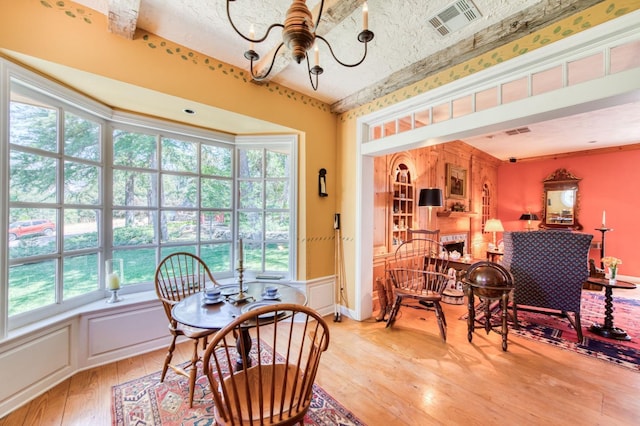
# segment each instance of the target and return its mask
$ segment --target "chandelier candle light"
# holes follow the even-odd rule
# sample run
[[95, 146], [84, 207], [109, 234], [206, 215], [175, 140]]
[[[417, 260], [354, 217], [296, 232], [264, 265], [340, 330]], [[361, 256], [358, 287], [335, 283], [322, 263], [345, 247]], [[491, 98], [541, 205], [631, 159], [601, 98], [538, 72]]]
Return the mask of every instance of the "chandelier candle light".
[[[314, 23], [311, 13], [306, 4], [306, 0], [293, 0], [286, 14], [284, 24], [274, 23], [269, 26], [264, 36], [256, 39], [253, 23], [250, 28], [249, 37], [241, 33], [232, 20], [230, 12], [230, 3], [237, 0], [227, 0], [227, 18], [236, 33], [249, 42], [249, 49], [244, 53], [244, 57], [250, 61], [250, 70], [252, 78], [259, 81], [265, 79], [270, 73], [273, 68], [279, 50], [285, 45], [289, 48], [295, 61], [299, 64], [306, 58], [308, 72], [311, 85], [315, 91], [318, 87], [318, 76], [323, 73], [323, 69], [320, 65], [318, 45], [318, 40], [323, 41], [327, 46], [334, 60], [344, 67], [356, 67], [363, 62], [367, 54], [367, 45], [374, 37], [374, 33], [368, 29], [368, 8], [366, 0], [363, 6], [362, 13], [363, 29], [357, 36], [358, 41], [364, 44], [364, 53], [361, 59], [355, 63], [349, 64], [340, 61], [335, 55], [331, 46], [327, 40], [316, 32], [319, 23], [323, 12], [324, 0], [320, 2], [318, 15]], [[273, 28], [282, 28], [282, 41], [276, 49], [267, 71], [258, 76], [254, 69], [254, 63], [260, 59], [260, 55], [254, 50], [254, 44], [264, 42]], [[314, 64], [311, 68], [308, 52], [312, 47], [314, 51]]]

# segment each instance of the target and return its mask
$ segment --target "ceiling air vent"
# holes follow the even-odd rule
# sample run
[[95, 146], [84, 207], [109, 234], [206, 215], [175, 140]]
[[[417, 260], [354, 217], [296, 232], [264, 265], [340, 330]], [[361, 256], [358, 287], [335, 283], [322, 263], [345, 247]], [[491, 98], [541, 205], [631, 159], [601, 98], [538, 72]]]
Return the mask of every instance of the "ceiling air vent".
[[506, 134], [510, 136], [511, 136], [523, 133], [527, 133], [531, 131], [528, 127], [523, 127], [521, 128], [513, 129], [505, 131]]
[[429, 22], [442, 37], [452, 32], [459, 30], [473, 21], [479, 18], [481, 14], [471, 0], [464, 0], [458, 1], [448, 6], [429, 19]]

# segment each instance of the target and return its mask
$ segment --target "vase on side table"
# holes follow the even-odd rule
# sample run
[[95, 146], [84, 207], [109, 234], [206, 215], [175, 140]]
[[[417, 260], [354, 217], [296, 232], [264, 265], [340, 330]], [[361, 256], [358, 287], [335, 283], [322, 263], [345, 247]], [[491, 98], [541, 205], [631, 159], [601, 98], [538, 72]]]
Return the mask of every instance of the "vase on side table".
[[609, 279], [609, 284], [611, 285], [615, 285], [617, 281], [617, 266], [615, 267], [608, 267], [609, 271], [608, 275]]

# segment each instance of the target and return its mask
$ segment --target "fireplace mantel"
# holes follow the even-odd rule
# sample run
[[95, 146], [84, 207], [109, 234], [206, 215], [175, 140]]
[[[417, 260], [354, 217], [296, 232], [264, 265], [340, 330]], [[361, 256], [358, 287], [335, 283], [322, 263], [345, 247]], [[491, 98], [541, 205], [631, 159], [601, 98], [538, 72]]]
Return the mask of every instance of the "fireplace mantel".
[[436, 213], [438, 217], [446, 218], [449, 217], [455, 218], [468, 217], [473, 217], [477, 216], [477, 213], [473, 212], [467, 212], [447, 211], [439, 211]]

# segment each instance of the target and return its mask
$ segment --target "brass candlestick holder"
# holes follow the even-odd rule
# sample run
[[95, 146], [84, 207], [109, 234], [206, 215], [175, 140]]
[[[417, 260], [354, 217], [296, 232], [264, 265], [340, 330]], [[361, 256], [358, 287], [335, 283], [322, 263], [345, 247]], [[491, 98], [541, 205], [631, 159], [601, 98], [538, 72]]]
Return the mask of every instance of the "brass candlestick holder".
[[241, 303], [253, 298], [244, 292], [243, 274], [244, 272], [243, 263], [241, 259], [239, 262], [239, 266], [236, 270], [238, 273], [238, 278], [239, 292], [233, 297], [234, 303]]

